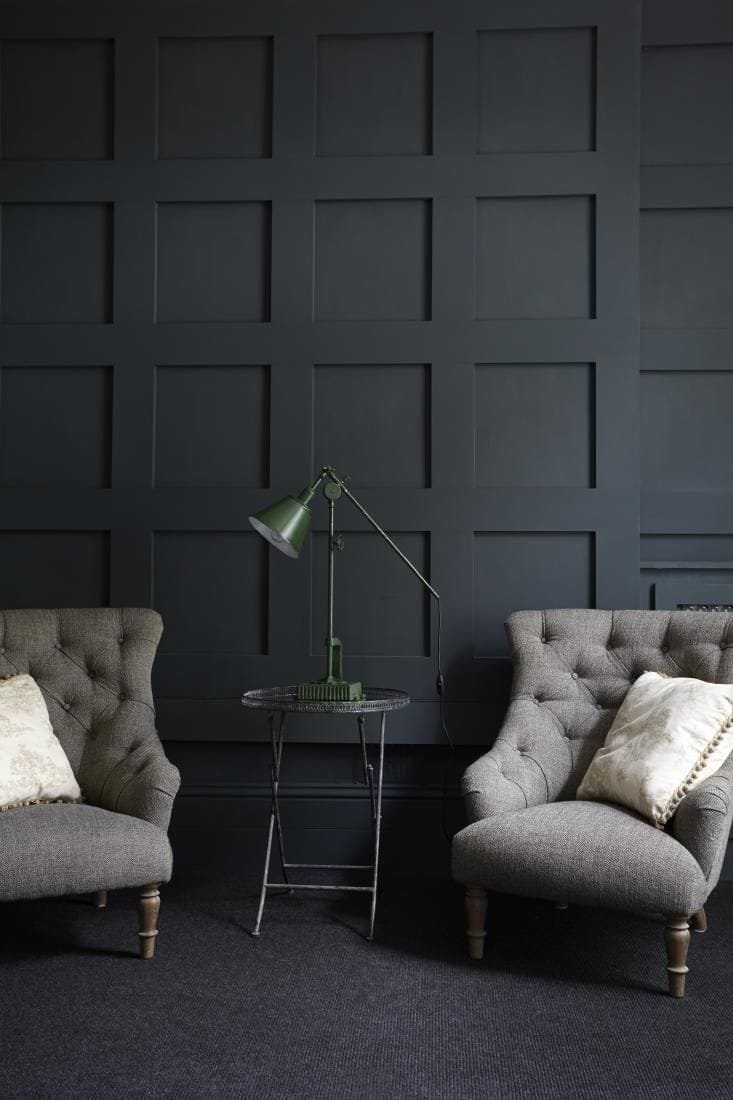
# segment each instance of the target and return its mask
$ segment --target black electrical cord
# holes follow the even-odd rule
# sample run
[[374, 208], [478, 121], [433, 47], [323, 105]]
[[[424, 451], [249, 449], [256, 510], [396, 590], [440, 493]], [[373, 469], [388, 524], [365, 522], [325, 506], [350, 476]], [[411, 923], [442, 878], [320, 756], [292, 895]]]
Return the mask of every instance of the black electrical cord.
[[445, 712], [445, 708], [444, 679], [442, 671], [442, 612], [440, 599], [438, 603], [437, 660], [436, 692], [439, 698], [439, 707], [441, 728], [448, 744], [453, 752], [455, 752], [455, 746], [448, 729]]
[[437, 661], [436, 691], [439, 701], [439, 712], [441, 728], [451, 752], [451, 757], [445, 762], [443, 772], [442, 809], [442, 828], [445, 839], [449, 844], [453, 841], [447, 826], [447, 798], [449, 765], [455, 754], [455, 746], [448, 729], [445, 705], [445, 683], [442, 668], [442, 612], [440, 599], [438, 600]]

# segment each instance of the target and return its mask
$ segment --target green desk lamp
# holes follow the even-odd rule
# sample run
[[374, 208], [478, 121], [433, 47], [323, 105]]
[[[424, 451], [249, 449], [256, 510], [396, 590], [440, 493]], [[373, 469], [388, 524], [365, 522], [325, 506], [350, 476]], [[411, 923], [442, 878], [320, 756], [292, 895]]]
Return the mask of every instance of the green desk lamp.
[[342, 678], [342, 649], [340, 640], [333, 633], [334, 607], [334, 563], [335, 551], [343, 550], [343, 536], [335, 534], [334, 525], [335, 502], [344, 494], [438, 601], [440, 596], [415, 566], [347, 488], [344, 479], [331, 466], [324, 466], [316, 480], [296, 497], [287, 496], [249, 518], [254, 529], [276, 548], [291, 558], [297, 558], [308, 533], [311, 520], [310, 502], [321, 483], [325, 481], [324, 492], [329, 507], [327, 597], [326, 676], [320, 680], [300, 683], [297, 687], [299, 700], [332, 702], [360, 700], [364, 697], [361, 682], [350, 682]]

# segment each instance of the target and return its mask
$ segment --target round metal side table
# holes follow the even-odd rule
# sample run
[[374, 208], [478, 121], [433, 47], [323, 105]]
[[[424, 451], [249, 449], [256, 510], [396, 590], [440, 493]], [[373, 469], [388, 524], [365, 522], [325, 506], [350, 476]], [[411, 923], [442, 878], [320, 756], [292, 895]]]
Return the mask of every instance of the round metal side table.
[[[373, 939], [376, 910], [379, 868], [381, 817], [386, 713], [406, 707], [410, 702], [409, 694], [395, 689], [365, 688], [365, 698], [357, 701], [329, 702], [300, 701], [295, 686], [251, 690], [245, 693], [241, 701], [244, 706], [265, 711], [268, 715], [272, 755], [270, 771], [271, 787], [271, 810], [262, 883], [256, 920], [252, 935], [259, 936], [267, 893], [271, 889], [366, 892], [371, 895], [371, 904], [368, 941]], [[373, 864], [328, 864], [287, 862], [278, 797], [286, 718], [291, 714], [354, 715], [357, 720], [364, 778], [369, 791], [373, 832]], [[308, 884], [291, 882], [287, 873], [294, 870], [338, 870], [371, 872], [372, 880], [370, 886]], [[373, 766], [368, 760], [364, 719], [370, 714], [381, 715], [376, 785]], [[273, 839], [276, 832], [284, 882], [274, 882], [269, 879]]]

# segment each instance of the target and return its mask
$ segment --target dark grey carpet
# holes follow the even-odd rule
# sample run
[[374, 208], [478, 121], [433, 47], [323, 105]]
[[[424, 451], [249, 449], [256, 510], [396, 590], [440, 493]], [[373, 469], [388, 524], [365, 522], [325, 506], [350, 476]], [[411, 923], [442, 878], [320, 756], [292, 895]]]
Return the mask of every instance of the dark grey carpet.
[[282, 897], [271, 900], [261, 940], [246, 935], [254, 912], [254, 893], [236, 884], [179, 881], [165, 891], [157, 958], [151, 964], [137, 961], [133, 897], [112, 895], [106, 912], [79, 900], [61, 900], [0, 906], [1, 1037], [0, 1092], [1, 1097], [147, 1097], [340, 1098], [533, 1098], [570, 1097], [719, 1098], [731, 1096], [733, 993], [733, 884], [721, 885], [709, 906], [710, 932], [692, 937], [688, 997], [678, 1002], [665, 996], [664, 955], [659, 921], [577, 908], [558, 913], [545, 903], [496, 897], [490, 908], [491, 941], [484, 963], [471, 963], [464, 957], [461, 894], [450, 885], [387, 883], [380, 905], [377, 943], [368, 944], [354, 931], [363, 927], [364, 899]]

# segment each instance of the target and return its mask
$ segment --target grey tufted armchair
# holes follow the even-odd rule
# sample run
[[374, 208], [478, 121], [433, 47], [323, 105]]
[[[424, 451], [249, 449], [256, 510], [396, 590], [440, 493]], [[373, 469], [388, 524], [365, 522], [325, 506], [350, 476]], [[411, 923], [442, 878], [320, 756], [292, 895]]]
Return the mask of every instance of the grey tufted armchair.
[[152, 959], [157, 931], [160, 883], [171, 879], [172, 855], [167, 833], [173, 801], [180, 783], [178, 770], [167, 760], [156, 732], [150, 673], [163, 626], [159, 615], [149, 609], [16, 610], [0, 612], [0, 676], [30, 672], [43, 692], [54, 730], [70, 761], [82, 791], [82, 804], [44, 804], [20, 807], [0, 813], [0, 901], [93, 892], [98, 906], [105, 907], [109, 889], [139, 887], [140, 956]]
[[700, 612], [559, 610], [517, 612], [506, 623], [514, 664], [513, 697], [495, 745], [468, 768], [462, 780], [469, 823], [453, 840], [453, 876], [466, 887], [469, 955], [483, 958], [488, 889], [548, 899], [562, 906], [573, 903], [664, 913], [670, 994], [683, 997], [690, 921], [697, 932], [706, 930], [704, 904], [719, 879], [733, 816], [733, 754], [718, 772], [688, 793], [663, 832], [633, 812], [612, 804], [575, 800], [575, 793], [596, 749], [602, 744], [629, 685], [646, 670], [725, 683], [733, 682], [733, 614]]

